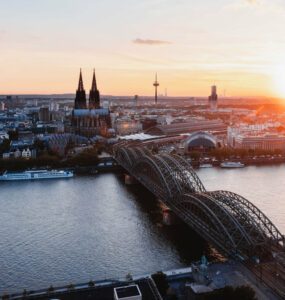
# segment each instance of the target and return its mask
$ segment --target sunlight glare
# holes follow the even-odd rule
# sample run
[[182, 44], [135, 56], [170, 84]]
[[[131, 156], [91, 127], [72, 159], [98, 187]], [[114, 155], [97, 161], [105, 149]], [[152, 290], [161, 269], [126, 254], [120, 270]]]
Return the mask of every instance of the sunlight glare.
[[281, 65], [279, 65], [279, 66], [275, 68], [274, 73], [274, 82], [276, 90], [276, 92], [279, 96], [284, 97], [285, 97], [285, 64]]

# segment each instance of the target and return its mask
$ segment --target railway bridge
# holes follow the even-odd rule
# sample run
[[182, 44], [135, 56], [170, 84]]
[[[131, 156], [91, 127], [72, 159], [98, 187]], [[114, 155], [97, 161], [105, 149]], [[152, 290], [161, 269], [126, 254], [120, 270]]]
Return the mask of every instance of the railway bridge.
[[[267, 275], [276, 289], [275, 275], [281, 281], [280, 286], [285, 297], [285, 238], [267, 216], [250, 201], [239, 195], [229, 191], [220, 190], [216, 191], [207, 191], [194, 170], [186, 160], [177, 155], [160, 154], [154, 155], [146, 148], [119, 145], [114, 147], [114, 159], [133, 177], [155, 195], [181, 219], [222, 254], [226, 256], [239, 258], [257, 273], [263, 274], [263, 281]], [[260, 262], [257, 269], [256, 262]]]

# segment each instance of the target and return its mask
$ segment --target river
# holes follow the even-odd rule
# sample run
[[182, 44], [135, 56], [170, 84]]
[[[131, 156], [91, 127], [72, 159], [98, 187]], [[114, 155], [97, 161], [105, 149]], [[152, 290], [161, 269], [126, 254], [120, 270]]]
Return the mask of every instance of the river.
[[[121, 176], [113, 174], [101, 174], [96, 176], [77, 176], [71, 179], [28, 182], [0, 182], [0, 189], [0, 290], [1, 294], [33, 289], [46, 288], [51, 284], [55, 286], [101, 279], [123, 277], [129, 273], [135, 275], [188, 266], [192, 261], [200, 258], [202, 254], [212, 255], [211, 248], [185, 226], [166, 227], [161, 224], [161, 205], [150, 193], [140, 186], [126, 187]], [[208, 190], [224, 189], [239, 193], [249, 199], [265, 212], [284, 234], [285, 230], [285, 166], [264, 166], [228, 170], [215, 168], [201, 169], [196, 171]]]

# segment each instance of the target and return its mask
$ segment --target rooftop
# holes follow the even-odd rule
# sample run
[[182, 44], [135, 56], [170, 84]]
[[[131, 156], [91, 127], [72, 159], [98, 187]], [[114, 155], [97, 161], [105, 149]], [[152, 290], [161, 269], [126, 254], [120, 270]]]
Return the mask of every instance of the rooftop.
[[116, 288], [115, 287], [115, 291], [117, 295], [118, 299], [121, 299], [129, 297], [138, 296], [140, 295], [140, 292], [137, 285], [130, 285], [132, 286], [127, 286]]
[[183, 133], [188, 133], [200, 131], [207, 131], [217, 132], [226, 131], [227, 127], [223, 122], [215, 120], [214, 121], [210, 120], [194, 120], [190, 122], [180, 123], [179, 123], [164, 125], [158, 125], [148, 129], [144, 132], [147, 134], [154, 135], [171, 135]]

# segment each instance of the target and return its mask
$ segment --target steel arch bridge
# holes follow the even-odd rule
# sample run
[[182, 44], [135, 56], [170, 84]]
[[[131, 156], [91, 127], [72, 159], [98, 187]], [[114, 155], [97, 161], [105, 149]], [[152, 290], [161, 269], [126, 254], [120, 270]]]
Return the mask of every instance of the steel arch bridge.
[[178, 155], [154, 155], [146, 148], [134, 147], [126, 147], [128, 144], [121, 143], [114, 147], [114, 158], [129, 174], [135, 178], [162, 201], [178, 216], [201, 236], [211, 244], [218, 250], [224, 254], [232, 256], [237, 255], [242, 257], [246, 260], [255, 255], [259, 257], [265, 257], [272, 254], [271, 249], [278, 249], [283, 252], [285, 244], [284, 237], [270, 220], [266, 217], [262, 211], [249, 201], [241, 196], [231, 192], [225, 191], [207, 191], [197, 175], [189, 163]]

